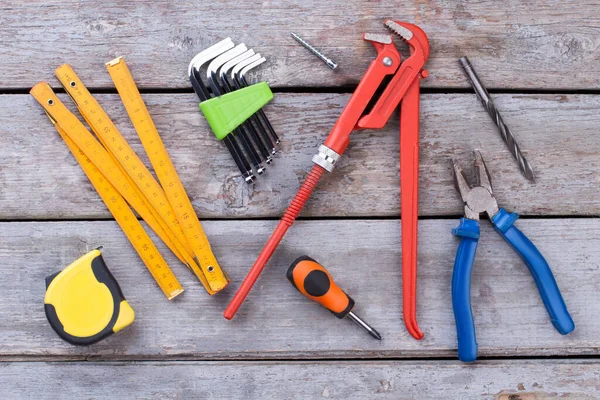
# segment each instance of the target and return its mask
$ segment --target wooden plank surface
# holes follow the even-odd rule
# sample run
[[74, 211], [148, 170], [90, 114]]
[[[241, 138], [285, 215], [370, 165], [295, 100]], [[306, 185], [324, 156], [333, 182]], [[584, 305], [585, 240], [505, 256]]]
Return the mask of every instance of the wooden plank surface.
[[[174, 398], [489, 399], [600, 399], [599, 362], [600, 227], [594, 217], [600, 215], [598, 145], [600, 70], [600, 1], [468, 2], [453, 0], [366, 2], [337, 0], [222, 2], [152, 0], [140, 1], [15, 0], [1, 6], [0, 23], [0, 131], [0, 264], [5, 275], [0, 282], [0, 394], [1, 398], [94, 398], [105, 397]], [[219, 219], [203, 223], [219, 260], [234, 281], [225, 292], [209, 298], [197, 280], [160, 245], [187, 292], [172, 302], [166, 300], [35, 101], [24, 92], [43, 79], [58, 87], [52, 71], [60, 64], [70, 63], [88, 85], [138, 151], [142, 150], [103, 64], [120, 54], [126, 58], [201, 219]], [[420, 210], [418, 314], [426, 338], [418, 343], [406, 333], [402, 320], [397, 113], [383, 130], [354, 133], [349, 149], [333, 174], [324, 178], [302, 215], [316, 220], [300, 221], [289, 233], [234, 321], [226, 321], [221, 314], [312, 164], [310, 159], [333, 125], [350, 94], [376, 52], [360, 38], [364, 32], [386, 33], [381, 23], [388, 17], [418, 23], [431, 40], [430, 76], [422, 84]], [[458, 242], [450, 233], [463, 210], [451, 181], [448, 157], [468, 166], [472, 149], [481, 149], [493, 176], [499, 204], [528, 217], [516, 223], [533, 240], [550, 263], [577, 327], [573, 333], [563, 337], [553, 329], [532, 279], [523, 263], [485, 220], [473, 275], [472, 296], [481, 356], [489, 359], [468, 365], [456, 362], [456, 339], [450, 292], [451, 273]], [[269, 61], [251, 77], [268, 81], [278, 94], [266, 109], [284, 143], [273, 168], [252, 188], [242, 183], [226, 150], [211, 136], [186, 77], [187, 62], [199, 51], [228, 36], [262, 53]], [[73, 347], [60, 340], [48, 325], [43, 312], [44, 279], [96, 245], [105, 245], [104, 257], [136, 312], [136, 322], [121, 333], [90, 347]], [[384, 341], [375, 341], [350, 322], [338, 320], [298, 294], [283, 276], [293, 258], [307, 253], [326, 265], [337, 280], [358, 302], [355, 311], [384, 335]], [[525, 181], [475, 96], [461, 89], [470, 88], [456, 60], [468, 54], [487, 87], [505, 92], [492, 95], [537, 174], [536, 184]], [[290, 38], [295, 30], [341, 65], [333, 73]], [[516, 361], [510, 357], [538, 357]]]
[[[600, 56], [596, 49], [600, 40], [598, 2], [541, 1], [463, 2], [455, 0], [372, 2], [333, 0], [239, 2], [231, 0], [221, 1], [217, 4], [207, 2], [158, 0], [139, 2], [116, 0], [108, 2], [83, 2], [75, 0], [16, 0], [3, 5], [0, 15], [0, 35], [3, 39], [0, 62], [2, 88], [23, 88], [50, 77], [54, 68], [65, 62], [72, 63], [85, 81], [93, 78], [97, 87], [113, 87], [104, 70], [104, 62], [122, 54], [136, 66], [138, 80], [142, 87], [190, 87], [185, 70], [193, 55], [227, 36], [253, 47], [268, 57], [268, 64], [258, 75], [275, 86], [336, 86], [356, 83], [375, 54], [371, 46], [361, 40], [363, 32], [387, 33], [381, 23], [389, 17], [416, 23], [428, 34], [431, 44], [431, 57], [426, 67], [433, 73], [422, 85], [432, 87], [468, 87], [457, 61], [459, 57], [468, 54], [489, 87], [514, 88], [535, 88], [598, 89], [600, 85]], [[290, 38], [290, 31], [297, 31], [339, 63], [340, 69], [333, 73]]]
[[175, 399], [184, 398], [207, 399], [390, 399], [456, 399], [534, 400], [555, 399], [590, 400], [597, 399], [600, 391], [599, 362], [590, 360], [549, 360], [545, 361], [489, 361], [471, 365], [445, 361], [423, 362], [413, 361], [377, 362], [211, 362], [72, 363], [9, 363], [0, 366], [0, 393], [21, 398], [51, 399], [58, 395], [63, 399], [100, 398], [109, 393], [114, 398]]
[[[420, 215], [461, 215], [461, 203], [453, 186], [448, 159], [455, 156], [466, 168], [471, 164], [471, 150], [480, 148], [492, 173], [498, 201], [508, 209], [531, 215], [599, 215], [600, 211], [597, 195], [600, 189], [597, 137], [600, 97], [589, 95], [532, 95], [510, 94], [496, 96], [497, 102], [537, 175], [537, 183], [531, 184], [522, 176], [491, 120], [472, 94], [430, 94], [422, 96], [421, 135]], [[349, 96], [344, 94], [277, 94], [273, 103], [265, 108], [283, 141], [281, 150], [272, 167], [253, 187], [247, 186], [241, 179], [225, 147], [212, 136], [192, 94], [149, 94], [144, 97], [197, 211], [201, 218], [247, 218], [280, 217], [312, 164], [311, 158], [333, 125]], [[0, 99], [0, 176], [0, 219], [80, 219], [111, 218], [108, 212], [38, 104], [29, 95], [4, 95]], [[399, 216], [399, 144], [397, 115], [384, 129], [354, 132], [350, 147], [332, 174], [325, 177], [304, 211], [302, 216]], [[96, 96], [143, 159], [145, 154], [117, 95], [102, 94]]]
[[[238, 314], [232, 321], [224, 320], [222, 312], [275, 225], [276, 221], [208, 221], [204, 225], [220, 264], [232, 278], [231, 288], [210, 298], [195, 278], [169, 254], [169, 259], [186, 292], [172, 302], [165, 299], [113, 221], [0, 223], [0, 265], [6, 266], [0, 285], [0, 309], [3, 319], [0, 329], [0, 355], [5, 359], [21, 359], [28, 356], [45, 359], [130, 359], [197, 358], [208, 359], [438, 357], [456, 357], [456, 340], [450, 290], [452, 267], [459, 241], [449, 233], [459, 220], [422, 220], [420, 227], [418, 298], [418, 317], [426, 337], [421, 341], [413, 340], [404, 329], [401, 313], [400, 222], [387, 220], [319, 221], [301, 221], [291, 229]], [[600, 227], [593, 219], [527, 219], [516, 223], [536, 244], [551, 266], [577, 327], [571, 335], [562, 336], [554, 330], [530, 275], [522, 262], [485, 220], [473, 274], [472, 296], [481, 356], [509, 356], [596, 355], [599, 347], [600, 309], [596, 301], [600, 286], [597, 261], [600, 257]], [[66, 344], [49, 327], [43, 312], [44, 278], [98, 245], [105, 245], [105, 259], [137, 314], [134, 324], [113, 337], [89, 347], [77, 347]], [[341, 321], [297, 293], [284, 277], [291, 261], [305, 253], [325, 264], [339, 284], [358, 302], [355, 311], [383, 335], [384, 341], [375, 340], [349, 321]]]

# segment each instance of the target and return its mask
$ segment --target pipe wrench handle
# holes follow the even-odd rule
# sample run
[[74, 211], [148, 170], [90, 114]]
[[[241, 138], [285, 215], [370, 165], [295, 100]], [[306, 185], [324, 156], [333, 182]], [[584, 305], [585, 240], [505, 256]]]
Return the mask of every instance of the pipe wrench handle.
[[418, 194], [419, 172], [419, 142], [420, 74], [409, 87], [400, 106], [400, 167], [402, 246], [402, 271], [403, 293], [403, 315], [406, 328], [413, 337], [418, 340], [422, 339], [424, 335], [418, 325], [416, 317], [416, 303], [418, 243]]

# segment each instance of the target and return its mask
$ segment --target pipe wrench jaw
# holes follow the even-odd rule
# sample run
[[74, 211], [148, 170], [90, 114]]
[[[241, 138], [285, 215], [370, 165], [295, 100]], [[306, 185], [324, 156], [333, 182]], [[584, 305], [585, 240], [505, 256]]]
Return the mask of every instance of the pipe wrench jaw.
[[385, 27], [403, 40], [410, 47], [411, 55], [418, 51], [422, 53], [424, 60], [427, 60], [430, 52], [430, 47], [428, 39], [426, 35], [422, 29], [416, 25], [409, 23], [396, 21], [389, 19], [384, 22]]
[[324, 145], [339, 155], [344, 152], [349, 143], [351, 132], [361, 128], [358, 124], [359, 119], [363, 116], [381, 84], [387, 76], [395, 74], [399, 67], [401, 58], [400, 54], [394, 45], [390, 35], [364, 33], [363, 39], [371, 43], [377, 52], [377, 56], [370, 64], [354, 92], [333, 128]]
[[385, 76], [393, 74], [397, 71], [400, 66], [401, 60], [401, 56], [393, 42], [392, 35], [383, 34], [365, 33], [363, 36], [363, 40], [372, 44], [377, 52], [377, 56], [370, 65], [369, 68], [361, 80], [361, 84], [365, 81], [369, 86], [375, 85], [379, 86], [385, 77]]
[[[429, 54], [429, 45], [425, 33], [415, 25], [388, 20], [385, 25], [390, 31], [404, 40], [411, 49], [411, 56], [401, 63], [401, 56], [393, 42], [392, 35], [365, 33], [362, 39], [371, 43], [377, 52], [377, 57], [372, 61], [326, 141], [324, 145], [339, 155], [344, 152], [349, 143], [349, 136], [352, 131], [360, 129], [380, 129], [385, 125], [411, 85], [422, 78], [427, 76], [427, 71], [422, 69]], [[392, 76], [380, 96], [375, 98], [378, 90], [386, 78]]]
[[415, 25], [409, 23], [387, 20], [384, 25], [392, 32], [403, 40], [409, 46], [411, 54], [409, 58], [402, 62], [397, 71], [369, 113], [363, 116], [358, 122], [358, 128], [375, 129], [380, 129], [385, 125], [413, 82], [417, 81], [428, 76], [428, 72], [423, 67], [429, 55], [429, 43], [427, 37], [423, 31]]

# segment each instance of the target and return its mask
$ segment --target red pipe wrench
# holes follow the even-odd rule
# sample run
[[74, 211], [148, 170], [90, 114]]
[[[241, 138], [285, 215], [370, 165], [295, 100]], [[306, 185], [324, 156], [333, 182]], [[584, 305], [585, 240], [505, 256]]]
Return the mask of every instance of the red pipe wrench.
[[[429, 55], [429, 44], [426, 34], [417, 26], [409, 23], [387, 20], [384, 25], [408, 44], [411, 55], [402, 64], [400, 54], [393, 43], [392, 36], [381, 34], [364, 34], [363, 39], [372, 43], [377, 52], [377, 57], [370, 65], [325, 142], [313, 158], [314, 166], [288, 208], [274, 232], [224, 313], [225, 319], [233, 318], [288, 228], [292, 225], [317, 184], [324, 171], [332, 172], [336, 162], [346, 149], [352, 132], [359, 129], [378, 129], [384, 126], [401, 101], [400, 111], [401, 179], [401, 205], [404, 320], [408, 330], [415, 339], [421, 339], [423, 335], [416, 321], [416, 274], [418, 205], [419, 109], [420, 79], [428, 76], [423, 67]], [[389, 81], [379, 98], [373, 99], [386, 77]]]

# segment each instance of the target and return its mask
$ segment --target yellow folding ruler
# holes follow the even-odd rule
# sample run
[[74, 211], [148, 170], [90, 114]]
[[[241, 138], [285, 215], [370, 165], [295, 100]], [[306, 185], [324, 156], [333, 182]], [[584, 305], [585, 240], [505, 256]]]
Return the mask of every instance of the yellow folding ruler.
[[[127, 203], [139, 214], [182, 262], [200, 279], [208, 293], [212, 295], [227, 286], [229, 278], [220, 268], [179, 178], [128, 70], [126, 77], [121, 76], [119, 82], [131, 85], [137, 97], [125, 97], [117, 85], [123, 101], [146, 150], [161, 184], [159, 184], [127, 142], [102, 108], [85, 87], [70, 66], [64, 65], [56, 69], [56, 76], [76, 104], [80, 112], [100, 141], [95, 138], [76, 117], [58, 99], [47, 84], [36, 85], [31, 93], [40, 103], [69, 147], [84, 170], [151, 272], [157, 263], [161, 262], [168, 267], [129, 208]], [[169, 275], [154, 276], [166, 296], [171, 298], [183, 290], [169, 268]], [[141, 120], [130, 110], [140, 110], [140, 103], [147, 117]], [[152, 257], [142, 256], [148, 248], [148, 241], [152, 247]], [[140, 228], [129, 224], [131, 214]], [[117, 201], [121, 205], [108, 204]], [[152, 140], [146, 140], [149, 133]], [[114, 201], [115, 195], [120, 199]]]
[[[41, 82], [32, 88], [31, 93], [36, 100], [41, 104], [60, 135], [80, 165], [92, 184], [143, 261], [167, 298], [170, 300], [184, 291], [182, 287], [137, 218], [131, 210], [119, 190], [117, 190], [112, 182], [118, 185], [122, 178], [115, 170], [116, 165], [108, 165], [97, 162], [103, 161], [102, 151], [93, 145], [95, 140], [83, 125], [64, 105], [58, 98], [47, 83]], [[92, 156], [97, 160], [93, 162], [75, 141], [67, 134], [67, 130], [72, 133], [90, 154], [101, 154]], [[134, 203], [139, 201], [127, 191], [130, 201]], [[104, 174], [96, 165], [104, 165]]]
[[179, 222], [197, 260], [201, 269], [197, 274], [203, 274], [207, 279], [211, 289], [217, 292], [224, 288], [230, 281], [229, 277], [221, 270], [215, 257], [211, 250], [210, 245], [181, 181], [155, 126], [130, 72], [123, 58], [119, 57], [107, 63], [107, 68], [153, 167]]
[[180, 254], [185, 265], [189, 267], [202, 282], [211, 295], [217, 292], [208, 283], [194, 259], [190, 248], [177, 219], [163, 189], [127, 142], [100, 105], [85, 87], [77, 75], [69, 65], [63, 65], [56, 69], [55, 73], [64, 88], [74, 101], [82, 115], [122, 173], [130, 187], [134, 191], [144, 200], [151, 212], [162, 225], [163, 230], [176, 249], [175, 253]]

